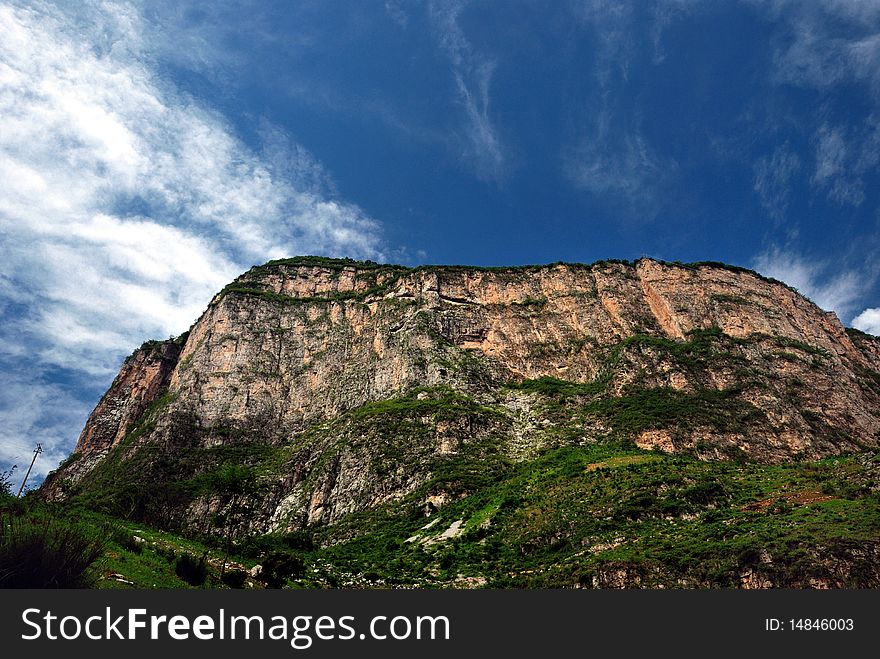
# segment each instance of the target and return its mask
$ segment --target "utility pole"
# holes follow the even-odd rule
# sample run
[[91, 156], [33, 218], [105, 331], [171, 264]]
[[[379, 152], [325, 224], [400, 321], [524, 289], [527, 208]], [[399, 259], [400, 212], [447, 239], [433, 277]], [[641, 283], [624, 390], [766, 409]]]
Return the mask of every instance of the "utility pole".
[[40, 443], [38, 443], [36, 448], [34, 451], [34, 455], [31, 463], [27, 471], [23, 480], [20, 488], [17, 495], [20, 498], [25, 486], [30, 473], [34, 465], [38, 455], [43, 451], [42, 447]]

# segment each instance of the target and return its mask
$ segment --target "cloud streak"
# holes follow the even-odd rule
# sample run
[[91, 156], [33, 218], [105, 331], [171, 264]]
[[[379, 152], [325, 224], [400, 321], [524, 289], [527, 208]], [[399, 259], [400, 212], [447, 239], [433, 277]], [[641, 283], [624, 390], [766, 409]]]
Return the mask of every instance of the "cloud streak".
[[[220, 287], [253, 263], [298, 252], [381, 258], [380, 226], [361, 209], [339, 199], [319, 163], [279, 131], [264, 126], [264, 144], [255, 150], [242, 141], [222, 115], [192, 98], [157, 73], [161, 54], [151, 50], [143, 36], [150, 29], [135, 6], [122, 3], [59, 5], [36, 3], [0, 6], [0, 178], [5, 182], [0, 191], [0, 310], [2, 314], [0, 361], [7, 376], [21, 374], [12, 393], [0, 399], [0, 414], [9, 422], [0, 441], [0, 464], [20, 454], [22, 441], [29, 445], [41, 423], [47, 449], [43, 470], [69, 446], [79, 428], [65, 415], [53, 417], [51, 402], [61, 400], [77, 419], [86, 404], [45, 375], [64, 371], [72, 378], [94, 377], [106, 384], [123, 355], [146, 338], [179, 333], [186, 329]], [[40, 411], [41, 418], [20, 414], [23, 404]]]
[[[594, 41], [595, 58], [592, 73], [595, 80], [594, 110], [563, 153], [563, 174], [577, 188], [622, 207], [631, 215], [651, 220], [659, 208], [660, 192], [678, 169], [674, 159], [660, 155], [651, 146], [643, 131], [640, 109], [622, 106], [640, 33], [632, 5], [614, 0], [592, 0], [577, 5], [576, 18], [589, 32]], [[653, 65], [662, 63], [661, 35], [664, 28], [687, 8], [685, 2], [667, 6], [655, 5], [653, 19], [643, 37], [654, 43]]]
[[639, 130], [616, 130], [611, 127], [611, 112], [604, 110], [598, 114], [590, 138], [585, 140], [567, 159], [566, 172], [571, 181], [578, 187], [596, 195], [609, 195], [627, 199], [634, 210], [650, 210], [656, 201], [655, 188], [659, 181], [666, 176], [670, 168], [674, 168], [674, 162], [665, 162], [652, 151]]
[[462, 156], [482, 179], [499, 182], [505, 177], [507, 170], [507, 160], [504, 145], [491, 118], [490, 88], [496, 65], [495, 61], [475, 51], [460, 26], [459, 17], [466, 4], [462, 0], [434, 1], [428, 7], [440, 46], [450, 59], [454, 81], [457, 101], [463, 109], [465, 118], [465, 130]]
[[864, 177], [877, 167], [880, 157], [880, 126], [872, 115], [855, 136], [850, 136], [843, 127], [831, 127], [826, 123], [819, 128], [815, 136], [816, 154], [815, 171], [810, 181], [821, 190], [825, 191], [829, 198], [837, 204], [858, 207], [864, 202], [866, 194]]
[[[860, 207], [866, 198], [866, 174], [875, 173], [879, 162], [880, 132], [877, 127], [880, 114], [880, 6], [875, 2], [856, 0], [824, 0], [806, 3], [787, 0], [775, 0], [771, 2], [753, 2], [773, 24], [775, 37], [770, 79], [774, 84], [810, 90], [818, 95], [819, 119], [810, 129], [815, 150], [815, 167], [810, 183], [832, 203], [841, 206]], [[868, 107], [860, 123], [850, 121], [847, 126], [835, 125], [825, 117], [836, 110], [852, 116], [860, 111], [839, 103], [839, 99], [848, 97], [848, 93], [839, 93], [847, 86], [863, 86]]]
[[792, 180], [800, 169], [800, 158], [790, 148], [788, 143], [776, 148], [771, 155], [760, 158], [754, 165], [754, 189], [758, 194], [763, 206], [770, 216], [779, 221], [784, 219], [790, 201]]
[[829, 0], [806, 3], [786, 0], [756, 4], [770, 9], [770, 17], [775, 20], [782, 18], [782, 24], [787, 26], [783, 40], [774, 56], [775, 75], [780, 82], [811, 88], [826, 89], [843, 82], [868, 82], [876, 94], [880, 94], [880, 12], [877, 4], [869, 1]]

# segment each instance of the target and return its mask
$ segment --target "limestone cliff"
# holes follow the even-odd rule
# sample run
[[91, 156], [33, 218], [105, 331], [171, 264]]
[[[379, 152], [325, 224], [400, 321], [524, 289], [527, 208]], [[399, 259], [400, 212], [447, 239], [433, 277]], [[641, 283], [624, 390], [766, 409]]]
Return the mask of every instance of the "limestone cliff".
[[[348, 515], [420, 491], [427, 509], [436, 509], [465, 492], [477, 471], [532, 458], [552, 446], [584, 444], [610, 437], [665, 452], [682, 452], [703, 459], [742, 459], [770, 464], [880, 447], [880, 345], [873, 337], [846, 330], [834, 314], [822, 310], [789, 287], [746, 270], [714, 264], [672, 264], [649, 260], [500, 268], [438, 267], [413, 268], [305, 257], [253, 267], [217, 295], [183, 340], [146, 344], [130, 358], [89, 419], [70, 462], [47, 479], [44, 492], [55, 499], [74, 494], [120, 514], [167, 519], [188, 530], [211, 532], [222, 526], [236, 533], [289, 530], [338, 521]], [[453, 482], [440, 476], [460, 468], [470, 474]]]

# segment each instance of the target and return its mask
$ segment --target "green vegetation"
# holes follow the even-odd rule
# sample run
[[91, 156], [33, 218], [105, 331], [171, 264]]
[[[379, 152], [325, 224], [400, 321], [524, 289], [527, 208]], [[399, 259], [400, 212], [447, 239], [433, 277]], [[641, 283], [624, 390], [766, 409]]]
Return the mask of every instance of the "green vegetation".
[[712, 294], [710, 297], [711, 300], [724, 304], [743, 305], [748, 305], [753, 304], [750, 300], [740, 295], [732, 294]]
[[827, 350], [809, 344], [804, 342], [786, 337], [778, 336], [774, 336], [773, 339], [777, 346], [784, 348], [793, 348], [809, 354], [823, 358], [829, 358], [830, 356]]
[[[596, 397], [594, 385], [543, 378], [509, 386], [576, 412], [557, 432], [569, 434], [567, 442], [515, 463], [505, 453], [512, 422], [506, 413], [446, 387], [415, 390], [399, 398], [367, 404], [304, 432], [293, 444], [271, 447], [239, 444], [211, 449], [184, 446], [176, 464], [155, 473], [131, 455], [113, 483], [99, 480], [66, 508], [66, 521], [81, 528], [113, 528], [104, 549], [99, 587], [358, 587], [482, 585], [492, 587], [552, 587], [608, 585], [622, 574], [630, 585], [676, 587], [737, 586], [746, 570], [758, 570], [777, 585], [803, 585], [812, 577], [855, 588], [877, 583], [877, 566], [863, 564], [880, 532], [880, 454], [870, 453], [777, 465], [699, 460], [686, 455], [669, 455], [637, 449], [627, 438], [645, 429], [709, 427], [730, 433], [762, 420], [735, 390], [632, 389], [617, 397]], [[321, 489], [342, 458], [362, 465], [370, 496], [405, 490], [405, 495], [293, 533], [251, 535], [228, 520], [247, 516], [246, 501], [261, 501], [263, 483], [302, 469], [306, 491]], [[129, 473], [145, 480], [165, 478], [163, 489], [180, 498], [159, 517], [105, 507]], [[150, 526], [173, 527], [173, 507], [209, 493], [227, 504], [215, 518], [218, 529], [236, 528], [235, 533], [191, 529], [189, 538]], [[605, 440], [584, 439], [582, 422], [600, 417], [613, 432]], [[450, 450], [437, 452], [437, 428], [460, 429]], [[113, 516], [94, 512], [98, 500]]]
[[362, 291], [347, 291], [323, 294], [319, 296], [296, 297], [280, 294], [270, 291], [239, 285], [229, 285], [221, 291], [221, 296], [236, 294], [255, 297], [283, 305], [314, 304], [336, 302], [346, 300], [362, 300], [385, 289], [379, 286]]
[[[331, 545], [310, 557], [322, 569], [324, 584], [339, 583], [341, 571], [355, 584], [367, 574], [380, 584], [448, 584], [467, 576], [493, 587], [552, 587], [591, 584], [608, 570], [625, 569], [640, 576], [642, 585], [736, 586], [741, 572], [766, 555], [768, 575], [784, 583], [798, 583], [810, 576], [828, 578], [820, 558], [875, 539], [880, 531], [880, 498], [874, 489], [880, 466], [880, 456], [864, 455], [819, 462], [774, 466], [711, 462], [648, 453], [617, 443], [553, 449], [535, 460], [517, 466], [476, 493], [447, 505], [429, 518], [416, 514], [418, 498], [351, 517], [345, 524], [316, 530], [321, 542]], [[437, 541], [436, 537], [458, 519], [465, 532], [452, 539]], [[360, 531], [356, 538], [333, 545], [333, 537], [351, 535], [353, 525]], [[849, 585], [860, 586], [858, 570], [853, 571]], [[843, 486], [842, 496], [824, 494]]]
[[[431, 368], [466, 392], [444, 386], [418, 389], [342, 412], [336, 418], [304, 427], [280, 427], [275, 409], [258, 418], [204, 422], [165, 392], [132, 424], [120, 445], [79, 484], [69, 486], [67, 504], [49, 507], [14, 501], [0, 478], [0, 549], [12, 556], [34, 555], [42, 565], [66, 563], [77, 567], [43, 582], [120, 587], [354, 587], [486, 585], [491, 587], [644, 586], [738, 586], [746, 571], [758, 571], [778, 585], [803, 586], [812, 578], [852, 587], [880, 584], [880, 569], [871, 563], [880, 537], [880, 456], [869, 452], [810, 463], [802, 458], [785, 465], [753, 464], [737, 445], [741, 437], [765, 432], [766, 415], [749, 401], [805, 385], [804, 364], [822, 367], [831, 354], [803, 341], [758, 334], [734, 339], [716, 326], [693, 330], [680, 341], [665, 337], [653, 318], [639, 319], [640, 332], [609, 347], [576, 335], [556, 349], [536, 343], [564, 373], [565, 357], [580, 352], [571, 373], [596, 375], [589, 383], [544, 377], [497, 386], [497, 363], [454, 345], [459, 319], [451, 331], [414, 312], [412, 322], [436, 340], [430, 348], [409, 346], [425, 373]], [[388, 290], [407, 268], [323, 257], [296, 257], [257, 266], [222, 292], [287, 305], [359, 301]], [[352, 266], [363, 290], [295, 298], [260, 289], [264, 270], [287, 267], [328, 267], [331, 279]], [[692, 452], [673, 456], [638, 449], [633, 441], [649, 430], [666, 430], [676, 446]], [[818, 436], [834, 442], [835, 433], [820, 410], [797, 410]], [[768, 381], [773, 359], [799, 364], [781, 386]], [[355, 378], [338, 383], [365, 399], [372, 395], [371, 385]], [[634, 278], [633, 262], [605, 261], [581, 268], [618, 268]], [[860, 372], [867, 393], [880, 393], [880, 373]], [[276, 378], [276, 366], [262, 364], [247, 377]], [[529, 297], [513, 304], [540, 310], [548, 300]], [[751, 304], [741, 296], [717, 294], [715, 303]], [[481, 269], [524, 272], [553, 265]], [[147, 342], [141, 349], [168, 350], [167, 342]], [[287, 332], [280, 320], [260, 335]], [[729, 455], [731, 461], [699, 461], [707, 455]], [[696, 263], [671, 266], [691, 268], [735, 266]], [[466, 269], [441, 265], [440, 274]], [[332, 309], [309, 309], [328, 318]], [[845, 446], [864, 446], [851, 437]], [[717, 382], [738, 383], [719, 390]], [[850, 331], [854, 341], [870, 340]]]
[[12, 487], [12, 482], [11, 482], [15, 467], [13, 467], [6, 471], [0, 473], [0, 505], [4, 504], [9, 500], [13, 498]]
[[589, 404], [586, 409], [588, 413], [600, 415], [610, 424], [614, 431], [622, 435], [631, 436], [647, 429], [684, 428], [692, 429], [707, 426], [722, 432], [742, 432], [750, 424], [764, 419], [764, 414], [748, 402], [738, 399], [739, 389], [718, 390], [705, 388], [690, 395], [670, 388], [652, 388], [648, 389], [635, 389], [620, 397], [603, 398]]
[[[551, 377], [508, 383], [507, 388], [537, 394], [543, 398], [541, 409], [545, 412], [568, 416], [572, 421], [582, 423], [591, 418], [601, 418], [617, 437], [630, 439], [639, 432], [651, 429], [692, 429], [705, 427], [724, 432], [740, 432], [764, 420], [764, 415], [751, 404], [741, 398], [742, 388], [736, 387], [723, 390], [708, 387], [686, 392], [663, 386], [643, 386], [641, 382], [651, 374], [643, 371], [628, 388], [618, 395], [611, 394], [608, 390], [613, 374], [627, 363], [633, 353], [655, 352], [674, 363], [680, 370], [693, 374], [696, 382], [708, 363], [741, 367], [746, 362], [737, 350], [743, 342], [727, 336], [717, 326], [691, 331], [685, 341], [674, 341], [664, 337], [645, 334], [636, 334], [607, 349], [596, 379], [587, 383], [570, 382]], [[742, 387], [749, 386], [751, 375], [745, 372]]]
[[[228, 294], [247, 295], [286, 305], [310, 303], [324, 303], [346, 300], [363, 301], [366, 297], [386, 291], [402, 274], [429, 271], [441, 273], [475, 272], [526, 273], [562, 266], [570, 268], [591, 269], [613, 266], [636, 267], [640, 260], [612, 259], [599, 260], [590, 264], [566, 262], [504, 266], [423, 265], [412, 268], [393, 264], [381, 264], [371, 261], [359, 261], [349, 258], [332, 258], [317, 256], [299, 256], [290, 258], [279, 259], [255, 266], [223, 289], [215, 299], [215, 303]], [[373, 277], [370, 273], [384, 271], [392, 275], [383, 282], [361, 292], [348, 291], [303, 297], [292, 297], [264, 290], [259, 283], [261, 278], [275, 269], [284, 267], [319, 267], [328, 269], [336, 275], [346, 269], [356, 269], [362, 276]], [[747, 268], [718, 262], [706, 261], [690, 263], [660, 261], [660, 265], [696, 270], [705, 267], [717, 268], [738, 273], [744, 273], [774, 284], [781, 284], [790, 290], [797, 291], [783, 282], [767, 277]], [[748, 300], [739, 296], [718, 294], [712, 297], [717, 301], [748, 305]], [[542, 298], [530, 298], [517, 304], [528, 306], [543, 306], [547, 301]]]
[[92, 567], [104, 551], [101, 529], [91, 526], [80, 525], [58, 516], [46, 508], [32, 509], [14, 499], [8, 498], [0, 503], [0, 588], [80, 588], [94, 586], [97, 576]]
[[628, 349], [651, 349], [663, 352], [673, 359], [680, 365], [686, 367], [703, 366], [709, 358], [731, 360], [739, 357], [729, 350], [734, 341], [722, 332], [720, 328], [712, 327], [704, 329], [696, 329], [688, 332], [686, 341], [675, 341], [662, 336], [636, 334], [626, 338], [612, 350], [613, 359], [617, 359], [621, 353]]
[[174, 569], [177, 576], [187, 583], [193, 586], [200, 586], [205, 583], [207, 576], [207, 570], [206, 557], [203, 555], [199, 560], [189, 553], [183, 552], [176, 559]]
[[[736, 586], [745, 569], [759, 569], [777, 584], [803, 584], [808, 578], [835, 579], [840, 586], [860, 587], [873, 582], [876, 566], [859, 564], [860, 548], [880, 537], [880, 454], [871, 453], [778, 465], [705, 461], [640, 450], [627, 441], [613, 440], [555, 447], [517, 464], [506, 459], [502, 449], [507, 421], [499, 412], [442, 387], [362, 407], [304, 436], [299, 447], [268, 448], [249, 454], [244, 447], [207, 459], [211, 466], [188, 480], [190, 491], [212, 491], [215, 497], [245, 496], [264, 474], [292, 468], [290, 461], [300, 451], [311, 455], [311, 470], [320, 476], [343, 450], [354, 460], [371, 456], [377, 480], [392, 479], [402, 463], [418, 483], [405, 497], [347, 515], [332, 524], [286, 534], [225, 536], [215, 533], [186, 537], [83, 508], [95, 499], [79, 498], [53, 513], [63, 528], [75, 528], [85, 538], [104, 537], [103, 555], [87, 581], [101, 587], [355, 587], [483, 585], [493, 587], [553, 587], [603, 584], [610, 574], [627, 574], [631, 586]], [[735, 393], [722, 391], [691, 394], [661, 390], [584, 403], [590, 414], [602, 414], [621, 436], [656, 424], [737, 424]], [[422, 450], [438, 422], [459, 424], [475, 436], [446, 456]], [[520, 385], [535, 396], [580, 397], [579, 385], [547, 378]], [[854, 566], [847, 572], [833, 571], [834, 556]], [[429, 497], [445, 496], [445, 506], [425, 505]], [[441, 537], [457, 523], [458, 533]], [[255, 578], [246, 572], [259, 563]]]
[[546, 297], [534, 297], [528, 296], [522, 300], [513, 303], [514, 305], [526, 307], [534, 307], [539, 309], [544, 307], [548, 301]]
[[170, 336], [166, 341], [156, 340], [147, 340], [124, 359], [125, 364], [130, 361], [135, 355], [142, 352], [147, 353], [148, 358], [159, 354], [163, 346], [170, 343], [182, 347], [188, 338], [190, 331], [188, 330], [177, 336]]
[[880, 337], [872, 335], [857, 329], [848, 327], [845, 330], [847, 334], [852, 338], [850, 339], [859, 340], [875, 343], [880, 343]]
[[346, 268], [355, 267], [359, 269], [396, 268], [400, 268], [400, 266], [380, 264], [370, 260], [360, 261], [349, 258], [334, 258], [319, 256], [299, 256], [295, 257], [279, 259], [269, 261], [262, 266], [254, 266], [258, 268], [281, 266], [304, 267], [321, 267], [339, 270]]

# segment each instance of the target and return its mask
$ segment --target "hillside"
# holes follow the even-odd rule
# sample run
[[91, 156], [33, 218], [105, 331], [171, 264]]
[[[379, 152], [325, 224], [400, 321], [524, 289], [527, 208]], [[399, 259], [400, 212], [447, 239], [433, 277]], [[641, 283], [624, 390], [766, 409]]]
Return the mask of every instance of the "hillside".
[[186, 335], [170, 341], [146, 343], [131, 355], [87, 422], [72, 457], [43, 484], [42, 497], [194, 538], [225, 538], [243, 548], [256, 537], [299, 538], [296, 554], [311, 568], [309, 585], [622, 586], [880, 586], [880, 462], [880, 341], [850, 329], [787, 286], [743, 269], [717, 264], [672, 264], [649, 260], [500, 268], [394, 266], [302, 256], [252, 268], [220, 292]]

